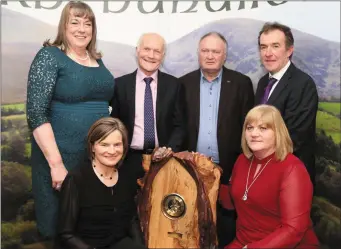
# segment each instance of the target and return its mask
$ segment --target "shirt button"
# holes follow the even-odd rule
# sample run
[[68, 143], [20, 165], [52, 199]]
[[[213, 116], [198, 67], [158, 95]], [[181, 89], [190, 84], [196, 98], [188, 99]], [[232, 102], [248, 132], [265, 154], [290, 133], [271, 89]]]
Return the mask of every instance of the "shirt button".
[[209, 131], [208, 134], [211, 134], [211, 131]]
[[210, 95], [212, 95], [212, 92], [210, 92]]
[[211, 107], [211, 104], [208, 106]]
[[209, 149], [211, 149], [210, 145], [208, 148]]

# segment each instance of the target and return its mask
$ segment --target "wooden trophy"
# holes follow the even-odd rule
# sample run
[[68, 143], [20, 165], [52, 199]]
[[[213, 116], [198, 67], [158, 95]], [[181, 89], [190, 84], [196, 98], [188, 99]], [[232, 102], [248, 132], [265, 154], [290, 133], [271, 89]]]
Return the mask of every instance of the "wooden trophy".
[[220, 167], [213, 163], [210, 158], [197, 153], [185, 152], [181, 152], [170, 155], [158, 162], [151, 162], [149, 167], [147, 162], [145, 165], [146, 175], [139, 183], [143, 186], [139, 197], [139, 201], [138, 205], [141, 228], [144, 234], [145, 244], [148, 248], [212, 248], [217, 245], [216, 230], [216, 203], [218, 195], [219, 183], [220, 177], [222, 172]]

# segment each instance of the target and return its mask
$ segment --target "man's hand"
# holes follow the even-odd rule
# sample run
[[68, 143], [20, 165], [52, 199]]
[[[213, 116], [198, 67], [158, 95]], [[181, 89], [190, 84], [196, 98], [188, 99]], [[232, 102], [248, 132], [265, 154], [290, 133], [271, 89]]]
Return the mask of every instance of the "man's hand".
[[157, 148], [156, 148], [153, 153], [152, 157], [152, 161], [154, 162], [158, 162], [164, 159], [165, 158], [169, 157], [173, 155], [173, 152], [171, 148], [161, 147]]

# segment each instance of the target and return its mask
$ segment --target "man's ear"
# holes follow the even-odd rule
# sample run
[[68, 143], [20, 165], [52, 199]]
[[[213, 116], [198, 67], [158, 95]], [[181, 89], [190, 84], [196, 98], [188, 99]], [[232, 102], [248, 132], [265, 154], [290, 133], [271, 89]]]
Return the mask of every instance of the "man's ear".
[[287, 50], [288, 59], [289, 58], [291, 58], [293, 54], [294, 50], [294, 46], [290, 46]]

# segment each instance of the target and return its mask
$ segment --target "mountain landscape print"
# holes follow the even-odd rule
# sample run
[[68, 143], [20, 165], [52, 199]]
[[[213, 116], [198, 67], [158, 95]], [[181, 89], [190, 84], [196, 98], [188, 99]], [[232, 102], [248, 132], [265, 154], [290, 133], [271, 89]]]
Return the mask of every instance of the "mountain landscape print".
[[[1, 249], [44, 249], [51, 248], [51, 242], [41, 240], [36, 228], [33, 195], [32, 197], [31, 169], [35, 166], [30, 164], [31, 146], [31, 133], [27, 127], [26, 116], [26, 92], [28, 72], [31, 62], [45, 40], [49, 39], [54, 40], [57, 32], [57, 24], [51, 25], [21, 13], [2, 7], [1, 14], [1, 117], [1, 245]], [[295, 47], [292, 61], [298, 67], [310, 75], [315, 81], [320, 99], [316, 123], [317, 148], [316, 153], [316, 185], [311, 214], [315, 231], [321, 243], [321, 249], [338, 249], [341, 244], [341, 136], [340, 73], [340, 42], [334, 42], [294, 29]], [[263, 21], [244, 18], [227, 18], [216, 21], [209, 22], [190, 32], [174, 41], [167, 44], [166, 56], [162, 66], [161, 70], [178, 77], [198, 68], [197, 49], [199, 39], [208, 32], [215, 31], [222, 33], [228, 42], [227, 60], [225, 66], [248, 75], [252, 79], [254, 90], [258, 81], [265, 73], [259, 58], [258, 47], [258, 33], [264, 23]], [[116, 78], [135, 70], [137, 66], [134, 46], [121, 43], [99, 40], [97, 45], [99, 50], [103, 53], [103, 60], [106, 66]]]
[[[197, 45], [201, 36], [211, 31], [217, 31], [223, 34], [228, 42], [228, 53], [226, 67], [242, 72], [251, 78], [255, 87], [260, 77], [265, 73], [262, 69], [259, 58], [257, 42], [258, 33], [264, 22], [250, 19], [240, 19], [229, 18], [209, 23], [171, 43], [167, 44], [167, 51], [162, 70], [178, 77], [198, 68], [197, 55]], [[2, 103], [10, 103], [26, 101], [26, 86], [29, 67], [36, 53], [41, 47], [44, 40], [49, 39], [54, 39], [57, 31], [57, 26], [53, 26], [8, 9], [3, 9], [1, 18], [2, 24]], [[330, 41], [293, 29], [295, 41], [295, 49], [293, 57], [293, 61], [297, 67], [308, 73], [314, 79], [318, 89], [320, 99], [340, 99], [340, 43]], [[115, 77], [131, 72], [136, 69], [135, 52], [135, 47], [114, 42], [98, 41], [98, 49], [103, 52], [103, 60], [105, 64]], [[22, 29], [24, 32], [15, 32]]]

